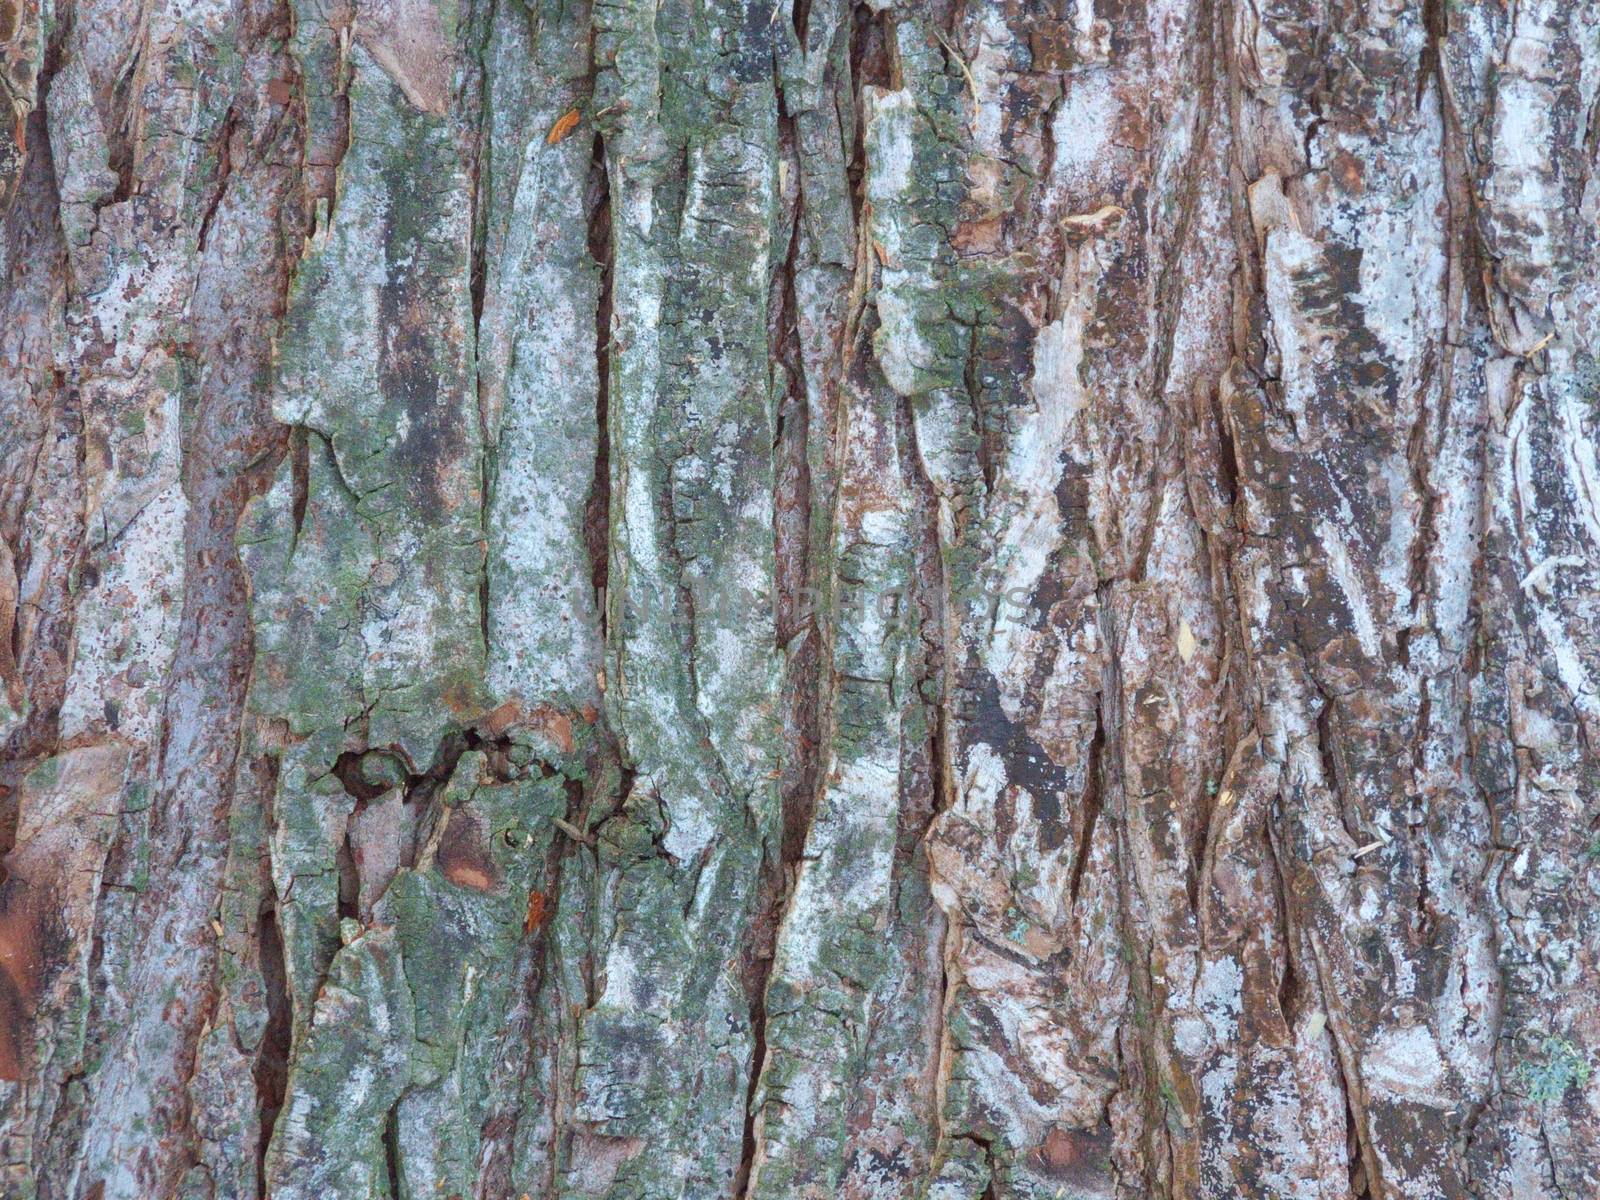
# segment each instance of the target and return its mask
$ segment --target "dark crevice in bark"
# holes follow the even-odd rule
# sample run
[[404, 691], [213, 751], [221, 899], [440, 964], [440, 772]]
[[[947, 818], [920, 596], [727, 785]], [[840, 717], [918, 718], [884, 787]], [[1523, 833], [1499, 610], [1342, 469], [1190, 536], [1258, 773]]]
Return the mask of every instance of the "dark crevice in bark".
[[[798, 335], [799, 308], [795, 288], [804, 204], [803, 197], [797, 198], [788, 233], [787, 255], [773, 283], [769, 327], [773, 359], [782, 368], [783, 392], [778, 398], [774, 450], [777, 457], [777, 493], [774, 509], [774, 533], [777, 587], [775, 621], [778, 646], [785, 649], [802, 634], [809, 640], [815, 636], [817, 616], [807, 599], [815, 594], [810, 542], [814, 499], [807, 449], [811, 434], [806, 393], [805, 367]], [[780, 140], [787, 161], [795, 162], [793, 120], [784, 115], [780, 119]]]
[[257, 934], [259, 959], [267, 1021], [255, 1058], [252, 1071], [257, 1094], [258, 1118], [258, 1139], [256, 1166], [258, 1195], [266, 1197], [265, 1162], [272, 1135], [285, 1098], [291, 1039], [291, 1010], [287, 989], [287, 975], [283, 940], [277, 917], [276, 896], [272, 895], [258, 918]]
[[803, 48], [806, 44], [809, 26], [809, 21], [811, 6], [811, 0], [792, 0], [791, 21], [798, 42]]
[[134, 127], [139, 111], [139, 90], [141, 59], [146, 48], [143, 38], [148, 36], [145, 24], [141, 20], [137, 35], [142, 39], [133, 46], [101, 100], [108, 169], [117, 177], [113, 192], [106, 200], [97, 203], [97, 208], [128, 201], [136, 192], [135, 169], [138, 137]]
[[[1288, 908], [1288, 897], [1283, 893], [1281, 871], [1276, 877], [1280, 884], [1278, 888], [1278, 927], [1284, 938], [1282, 969], [1277, 988], [1277, 1000], [1280, 1013], [1292, 1036], [1294, 1024], [1302, 1000], [1303, 988], [1295, 963], [1294, 949], [1289, 934], [1291, 926]], [[1272, 852], [1269, 844], [1268, 853]]]
[[951, 765], [955, 751], [952, 739], [946, 683], [948, 672], [946, 661], [947, 648], [940, 642], [929, 689], [934, 693], [930, 703], [933, 709], [931, 736], [932, 757], [930, 763], [930, 782], [934, 815], [946, 811], [955, 804], [955, 780]]
[[[15, 846], [19, 815], [18, 802], [16, 796], [16, 785], [11, 783], [0, 783], [0, 888], [4, 885], [11, 873], [6, 864], [5, 860]], [[8, 976], [0, 986], [9, 988], [14, 986]], [[11, 1011], [1, 1002], [0, 1011]]]
[[811, 586], [811, 480], [806, 454], [808, 414], [804, 393], [804, 375], [796, 326], [798, 311], [794, 285], [800, 216], [797, 204], [788, 242], [788, 254], [773, 282], [769, 338], [786, 387], [778, 402], [775, 454], [778, 458], [774, 518], [776, 593], [775, 627], [777, 646], [787, 654], [785, 687], [790, 699], [786, 714], [787, 754], [779, 787], [780, 818], [777, 844], [766, 844], [755, 917], [744, 942], [742, 982], [750, 1009], [752, 1052], [745, 1104], [743, 1142], [734, 1195], [746, 1194], [756, 1151], [757, 1092], [766, 1060], [766, 993], [776, 945], [814, 814], [820, 749], [821, 663], [818, 615], [810, 609], [808, 598], [817, 594]]
[[[337, 875], [336, 912], [339, 919], [362, 920], [361, 875], [356, 856], [355, 823], [370, 804], [399, 787], [402, 802], [411, 816], [398, 863], [406, 869], [415, 867], [419, 846], [426, 842], [427, 830], [438, 817], [432, 802], [451, 780], [462, 755], [470, 751], [482, 751], [492, 776], [503, 781], [515, 777], [509, 762], [510, 739], [471, 727], [444, 735], [429, 765], [418, 772], [399, 754], [380, 748], [344, 751], [329, 770], [353, 802], [334, 852], [334, 865]], [[319, 975], [325, 978], [332, 957], [320, 964]]]
[[1430, 81], [1437, 81], [1442, 68], [1441, 47], [1448, 35], [1448, 9], [1452, 0], [1423, 0], [1422, 16], [1426, 37], [1419, 59], [1414, 92], [1415, 104], [1420, 107]]
[[1432, 699], [1428, 680], [1424, 678], [1419, 689], [1419, 708], [1413, 748], [1413, 788], [1406, 797], [1405, 817], [1410, 857], [1414, 860], [1417, 884], [1417, 893], [1412, 932], [1425, 942], [1434, 926], [1432, 891], [1429, 868], [1430, 845], [1424, 809], [1426, 798], [1417, 783], [1425, 774], [1427, 744], [1432, 714]]
[[232, 145], [233, 135], [239, 121], [238, 106], [230, 106], [225, 116], [219, 133], [217, 150], [218, 164], [214, 188], [200, 223], [197, 241], [197, 252], [203, 255], [206, 249], [212, 225], [219, 207], [227, 191], [232, 169]]
[[359, 919], [359, 908], [360, 876], [357, 868], [351, 826], [353, 820], [347, 819], [342, 837], [335, 851], [335, 865], [337, 873], [337, 914], [340, 919]]
[[1093, 846], [1093, 836], [1103, 805], [1102, 763], [1106, 745], [1105, 709], [1103, 698], [1096, 708], [1096, 728], [1088, 749], [1085, 782], [1077, 848], [1073, 863], [1069, 893], [1071, 909], [1077, 910], [1082, 881]]
[[[550, 1059], [550, 1078], [555, 1081], [555, 1095], [550, 1098], [550, 1140], [546, 1156], [548, 1173], [545, 1182], [546, 1195], [554, 1195], [570, 1132], [567, 1114], [577, 1089], [577, 1060], [569, 1073], [560, 1071], [562, 1037], [571, 1029], [575, 1034], [579, 1017], [564, 1005], [548, 1004], [544, 1007], [556, 1016], [556, 1029], [544, 1051]], [[551, 953], [548, 925], [558, 914], [541, 914], [543, 921], [535, 925], [534, 902], [530, 896], [529, 916], [525, 921], [525, 935], [534, 939], [528, 987], [528, 1002], [537, 1011], [548, 976], [548, 961]], [[544, 881], [549, 906], [560, 906], [567, 858], [588, 855], [592, 876], [599, 878], [594, 849], [570, 837], [557, 837], [547, 853]], [[587, 831], [595, 792], [571, 779], [565, 784], [568, 798], [565, 820], [580, 831]], [[583, 1004], [590, 1008], [595, 1002], [592, 960], [586, 957]], [[591, 954], [592, 937], [584, 937], [586, 955]], [[586, 927], [594, 906], [588, 903], [584, 915]], [[565, 1000], [565, 994], [557, 987], [555, 1001]], [[529, 1055], [524, 1068], [524, 1079], [534, 1056]], [[603, 777], [604, 772], [591, 772], [591, 778]]]
[[[1318, 965], [1308, 949], [1299, 941], [1299, 928], [1294, 918], [1289, 880], [1284, 868], [1276, 827], [1270, 824], [1262, 840], [1267, 860], [1270, 865], [1277, 920], [1276, 931], [1282, 939], [1283, 969], [1278, 984], [1276, 996], [1280, 1014], [1293, 1039], [1295, 1017], [1305, 1005], [1315, 1001], [1319, 982]], [[1335, 1040], [1335, 1061], [1342, 1071], [1338, 1047]], [[1330, 1027], [1327, 1036], [1334, 1039], [1334, 1032]], [[1339, 1090], [1344, 1093], [1342, 1077]], [[1301, 955], [1299, 966], [1296, 960], [1297, 954]]]
[[388, 1195], [394, 1199], [402, 1196], [401, 1184], [402, 1176], [398, 1121], [398, 1102], [389, 1109], [385, 1122], [382, 1137], [388, 1185]]
[[[1426, 583], [1437, 533], [1439, 498], [1431, 482], [1429, 462], [1437, 452], [1437, 439], [1429, 429], [1429, 400], [1439, 368], [1438, 351], [1430, 348], [1426, 360], [1426, 371], [1420, 385], [1417, 416], [1410, 429], [1406, 446], [1411, 492], [1420, 502], [1415, 535], [1412, 541], [1408, 562], [1408, 583], [1412, 596], [1412, 624], [1397, 631], [1396, 639], [1396, 657], [1400, 666], [1410, 669], [1411, 663], [1411, 640], [1425, 618], [1417, 607], [1427, 599]], [[1427, 727], [1424, 721], [1419, 734], [1425, 736]], [[1447, 388], [1449, 378], [1447, 368], [1444, 376]]]
[[1317, 749], [1325, 786], [1337, 795], [1341, 790], [1338, 766], [1337, 739], [1334, 724], [1334, 704], [1331, 698], [1323, 694], [1316, 720]]
[[891, 87], [892, 63], [886, 26], [892, 18], [887, 11], [878, 15], [863, 3], [852, 7], [851, 18], [853, 25], [850, 43], [850, 61], [855, 125], [847, 174], [855, 227], [859, 230], [863, 228], [863, 211], [865, 203], [865, 121], [861, 97], [863, 87]]
[[1207, 403], [1214, 417], [1217, 433], [1216, 439], [1218, 476], [1216, 480], [1222, 500], [1232, 510], [1238, 505], [1240, 498], [1238, 458], [1233, 428], [1222, 405], [1219, 388], [1209, 388]]
[[[474, 346], [481, 345], [480, 331], [487, 284], [487, 235], [490, 187], [494, 166], [492, 158], [493, 143], [490, 134], [492, 114], [490, 75], [485, 59], [497, 11], [496, 0], [471, 5], [471, 20], [476, 28], [471, 57], [472, 79], [463, 81], [462, 90], [473, 87], [472, 103], [475, 107], [475, 135], [471, 147], [471, 193], [473, 209], [471, 224], [471, 251], [468, 281], [470, 294]], [[485, 415], [480, 403], [480, 417]]]
[[910, 600], [916, 612], [918, 643], [911, 661], [916, 683], [905, 701], [920, 703], [927, 730], [917, 750], [903, 748], [900, 807], [893, 893], [895, 913], [900, 914], [900, 880], [911, 871], [928, 871], [924, 843], [938, 813], [953, 803], [953, 783], [948, 766], [953, 750], [947, 711], [948, 648], [945, 641], [947, 610], [945, 566], [940, 543], [938, 498], [922, 467], [909, 400], [897, 405], [897, 444], [901, 476], [915, 483], [920, 527], [914, 533]]
[[368, 751], [346, 751], [334, 762], [333, 773], [348, 794], [358, 802], [358, 813], [365, 803], [378, 798], [388, 789], [383, 783], [369, 779], [365, 772]]
[[[932, 675], [918, 687], [933, 713], [931, 736], [934, 757], [930, 765], [933, 813], [945, 812], [954, 805], [957, 774], [953, 764], [959, 749], [954, 740], [952, 707], [958, 704], [960, 662], [952, 641], [948, 550], [940, 530], [941, 499], [926, 468], [910, 398], [901, 396], [895, 404], [896, 440], [899, 470], [916, 500], [922, 527], [918, 532], [913, 560], [915, 595], [922, 624], [925, 664]], [[864, 390], [883, 386], [875, 368], [857, 367], [857, 385]], [[869, 239], [862, 235], [863, 254], [870, 259], [866, 246]]]
[[[485, 554], [478, 581], [477, 596], [479, 632], [482, 649], [487, 658], [490, 648], [490, 616], [491, 590], [488, 558]], [[487, 505], [483, 511], [487, 515]]]
[[309, 444], [306, 428], [296, 425], [290, 432], [289, 449], [291, 472], [292, 503], [291, 507], [294, 542], [296, 543], [303, 526], [309, 502]]
[[1341, 1063], [1340, 1070], [1341, 1088], [1345, 1103], [1344, 1107], [1347, 1126], [1346, 1152], [1349, 1165], [1349, 1180], [1350, 1200], [1380, 1200], [1374, 1193], [1373, 1182], [1368, 1175], [1365, 1155], [1356, 1114], [1352, 1105], [1347, 1082]]
[[[470, 61], [473, 78], [462, 78], [461, 91], [473, 90], [475, 136], [470, 145], [471, 211], [468, 276], [473, 354], [482, 355], [482, 319], [487, 283], [487, 251], [488, 195], [492, 166], [489, 157], [493, 146], [488, 132], [491, 112], [488, 71], [483, 58], [495, 14], [495, 0], [490, 0], [481, 8], [473, 4], [470, 18], [478, 27]], [[471, 374], [479, 436], [479, 512], [483, 549], [478, 573], [477, 612], [481, 648], [486, 661], [490, 653], [491, 566], [487, 548], [491, 543], [490, 510], [495, 485], [497, 445], [486, 406], [483, 371], [474, 369]]]
[[745, 1100], [740, 1162], [734, 1177], [733, 1195], [740, 1200], [747, 1196], [757, 1150], [756, 1129], [759, 1112], [755, 1102], [767, 1053], [766, 1030], [765, 982], [770, 966], [770, 958], [761, 972], [761, 991], [753, 1000], [751, 1014], [752, 1051], [748, 1085]]
[[[938, 816], [956, 804], [957, 774], [953, 764], [958, 751], [951, 708], [958, 704], [955, 676], [960, 667], [951, 641], [948, 566], [939, 526], [940, 498], [925, 467], [910, 399], [901, 396], [895, 406], [896, 438], [899, 469], [917, 503], [922, 526], [916, 539], [913, 566], [914, 597], [921, 624], [922, 661], [916, 691], [929, 716], [927, 774], [929, 791], [928, 808], [915, 852], [922, 856], [922, 870], [927, 870], [924, 840]], [[939, 1082], [949, 1078], [958, 1052], [950, 1025], [960, 976], [952, 976], [950, 966], [954, 947], [962, 935], [953, 912], [940, 922], [938, 972], [928, 1046], [929, 1090], [933, 1129], [931, 1149], [935, 1156], [950, 1136]], [[883, 386], [874, 369], [861, 362], [853, 372], [855, 385], [862, 390]], [[864, 174], [865, 156], [863, 131], [859, 118], [853, 154]], [[864, 264], [873, 261], [868, 238], [862, 229], [858, 254]], [[843, 442], [845, 406], [841, 404], [837, 440]], [[865, 82], [857, 70], [857, 87]]]
[[430, 765], [422, 771], [409, 773], [405, 781], [404, 800], [407, 804], [425, 805], [431, 801], [446, 785], [454, 773], [460, 757], [475, 746], [475, 732], [470, 729], [444, 735]]
[[594, 138], [588, 200], [588, 247], [591, 258], [600, 269], [600, 289], [595, 318], [595, 347], [597, 382], [595, 399], [596, 449], [593, 475], [585, 511], [584, 531], [590, 569], [590, 581], [595, 600], [602, 642], [607, 638], [611, 484], [609, 396], [614, 263], [608, 174], [605, 167], [603, 138], [597, 133]]
[[803, 365], [797, 330], [799, 316], [795, 285], [802, 199], [797, 205], [787, 255], [778, 280], [774, 321], [777, 360], [782, 364], [787, 385], [779, 403], [777, 454], [779, 458], [778, 496], [774, 514], [777, 588], [775, 624], [778, 647], [791, 651], [787, 667], [791, 697], [791, 755], [782, 788], [782, 828], [776, 874], [779, 890], [788, 888], [787, 874], [799, 860], [812, 820], [817, 785], [822, 677], [819, 616], [810, 605], [817, 592], [810, 540], [814, 501], [807, 451], [810, 434]]

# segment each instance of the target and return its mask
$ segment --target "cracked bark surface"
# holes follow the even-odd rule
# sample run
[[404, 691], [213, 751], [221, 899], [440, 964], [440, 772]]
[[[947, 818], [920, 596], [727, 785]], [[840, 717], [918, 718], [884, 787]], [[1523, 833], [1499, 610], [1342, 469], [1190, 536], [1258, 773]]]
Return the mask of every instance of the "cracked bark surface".
[[1600, 2], [1502, 0], [792, 0], [0, 0], [0, 80], [14, 116], [0, 171], [0, 1194], [33, 1200], [559, 1198], [1574, 1200], [1600, 1195], [1600, 362]]

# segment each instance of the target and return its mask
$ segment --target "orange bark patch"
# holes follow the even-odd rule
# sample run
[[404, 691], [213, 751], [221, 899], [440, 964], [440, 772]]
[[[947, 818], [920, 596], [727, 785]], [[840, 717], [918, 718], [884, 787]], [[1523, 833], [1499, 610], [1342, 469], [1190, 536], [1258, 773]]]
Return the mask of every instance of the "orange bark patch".
[[539, 705], [530, 710], [525, 709], [515, 700], [499, 705], [478, 723], [480, 733], [489, 737], [497, 737], [513, 727], [521, 727], [539, 731], [550, 737], [564, 753], [571, 753], [575, 747], [572, 718], [560, 710], [548, 705]]
[[497, 737], [507, 729], [521, 722], [524, 715], [521, 706], [515, 701], [508, 701], [490, 712], [479, 724], [479, 729], [482, 734], [489, 737]]
[[1003, 218], [995, 216], [984, 219], [962, 222], [957, 225], [951, 236], [951, 244], [962, 254], [996, 253], [1003, 248]]
[[459, 886], [479, 891], [493, 890], [499, 880], [498, 871], [484, 844], [476, 822], [460, 810], [454, 810], [441, 837], [437, 859], [440, 871], [448, 881]]
[[1360, 194], [1364, 191], [1364, 169], [1360, 160], [1346, 152], [1340, 152], [1335, 155], [1332, 164], [1334, 176], [1341, 188], [1347, 193]]
[[32, 1052], [32, 1034], [42, 975], [48, 956], [42, 943], [44, 917], [49, 910], [48, 897], [39, 896], [35, 887], [15, 876], [0, 887], [0, 1080], [21, 1081], [29, 1075]]
[[444, 703], [456, 716], [469, 720], [480, 710], [481, 701], [473, 692], [470, 685], [462, 682], [455, 682], [447, 688], [442, 697]]
[[547, 907], [547, 901], [545, 895], [537, 889], [531, 889], [528, 895], [527, 906], [524, 927], [525, 934], [531, 934], [542, 926], [546, 917]]
[[444, 869], [446, 877], [451, 882], [457, 885], [480, 891], [490, 891], [494, 883], [493, 877], [478, 865], [471, 863], [459, 862], [447, 865]]
[[564, 753], [572, 753], [574, 746], [571, 719], [556, 709], [547, 709], [538, 714], [540, 726], [554, 738]]
[[1058, 1125], [1052, 1127], [1035, 1149], [1034, 1156], [1041, 1168], [1048, 1174], [1057, 1179], [1072, 1179], [1086, 1173], [1092, 1175], [1103, 1162], [1108, 1149], [1102, 1136], [1082, 1131], [1074, 1131]]

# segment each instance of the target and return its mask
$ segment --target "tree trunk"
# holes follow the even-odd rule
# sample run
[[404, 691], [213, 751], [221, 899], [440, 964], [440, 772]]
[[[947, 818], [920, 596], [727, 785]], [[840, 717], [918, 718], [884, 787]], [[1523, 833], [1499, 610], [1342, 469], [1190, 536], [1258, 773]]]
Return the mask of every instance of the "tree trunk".
[[358, 0], [0, 0], [1, 75], [17, 121], [0, 146], [0, 455], [0, 1194], [41, 1200], [474, 1198], [1584, 1200], [1600, 1195], [1600, 343], [1600, 0]]

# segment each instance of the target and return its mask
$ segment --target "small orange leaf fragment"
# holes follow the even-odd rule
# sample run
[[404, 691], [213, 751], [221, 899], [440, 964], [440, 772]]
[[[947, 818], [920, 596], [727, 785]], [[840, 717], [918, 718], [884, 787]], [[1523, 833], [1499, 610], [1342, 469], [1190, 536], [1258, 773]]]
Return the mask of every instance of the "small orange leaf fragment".
[[580, 117], [579, 109], [573, 108], [558, 119], [550, 129], [546, 141], [547, 145], [557, 144], [569, 135], [579, 123]]

